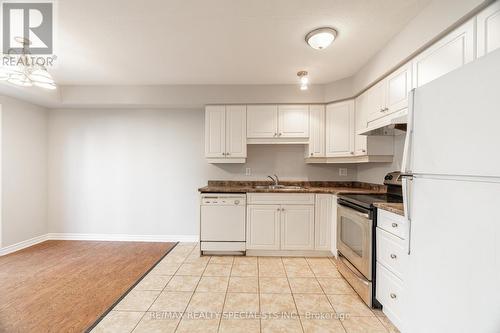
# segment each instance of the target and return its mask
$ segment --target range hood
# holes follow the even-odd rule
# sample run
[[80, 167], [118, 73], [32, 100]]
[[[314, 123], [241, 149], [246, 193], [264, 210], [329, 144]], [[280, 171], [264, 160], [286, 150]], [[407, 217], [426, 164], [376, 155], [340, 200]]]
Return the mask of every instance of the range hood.
[[406, 132], [407, 116], [407, 112], [398, 113], [392, 116], [388, 116], [381, 119], [375, 121], [366, 128], [357, 132], [357, 135], [376, 136], [391, 136], [400, 134], [402, 132]]

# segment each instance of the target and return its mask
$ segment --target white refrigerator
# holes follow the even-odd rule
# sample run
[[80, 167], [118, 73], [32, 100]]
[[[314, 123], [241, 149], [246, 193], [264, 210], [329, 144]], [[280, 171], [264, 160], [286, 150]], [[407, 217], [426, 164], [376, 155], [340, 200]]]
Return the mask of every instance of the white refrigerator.
[[411, 95], [402, 171], [406, 176], [403, 180], [405, 214], [410, 223], [408, 250], [408, 273], [405, 279], [404, 316], [403, 333], [461, 332], [500, 333], [500, 49], [413, 91]]

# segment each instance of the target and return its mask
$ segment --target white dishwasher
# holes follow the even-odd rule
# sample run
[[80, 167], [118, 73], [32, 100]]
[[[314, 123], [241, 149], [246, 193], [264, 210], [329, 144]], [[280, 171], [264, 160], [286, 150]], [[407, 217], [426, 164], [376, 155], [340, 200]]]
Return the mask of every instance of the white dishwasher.
[[245, 237], [246, 223], [246, 194], [228, 194], [206, 193], [201, 195], [200, 224], [200, 245], [201, 251], [214, 252], [237, 252], [246, 251], [246, 241]]

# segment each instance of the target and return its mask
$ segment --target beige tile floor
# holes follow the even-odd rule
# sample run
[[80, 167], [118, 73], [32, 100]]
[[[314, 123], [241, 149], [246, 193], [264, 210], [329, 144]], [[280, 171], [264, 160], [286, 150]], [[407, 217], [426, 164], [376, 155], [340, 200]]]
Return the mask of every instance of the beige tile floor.
[[96, 333], [105, 332], [261, 332], [341, 332], [345, 333], [364, 332], [399, 332], [380, 310], [372, 310], [365, 305], [339, 273], [332, 258], [319, 258], [199, 256], [199, 245], [195, 243], [180, 243], [92, 330]]

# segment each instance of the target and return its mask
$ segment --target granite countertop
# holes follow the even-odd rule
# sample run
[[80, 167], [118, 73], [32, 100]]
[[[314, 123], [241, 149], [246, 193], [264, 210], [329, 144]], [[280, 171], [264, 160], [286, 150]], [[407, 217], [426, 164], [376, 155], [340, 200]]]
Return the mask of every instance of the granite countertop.
[[270, 181], [209, 181], [207, 186], [199, 188], [199, 192], [204, 193], [327, 193], [331, 194], [364, 193], [386, 193], [386, 186], [382, 185], [358, 182], [319, 181], [282, 181], [279, 185], [296, 186], [304, 187], [299, 189], [279, 189], [255, 188], [255, 186], [270, 185]]
[[399, 215], [404, 216], [404, 212], [403, 203], [374, 203], [374, 206], [380, 209], [382, 209]]

